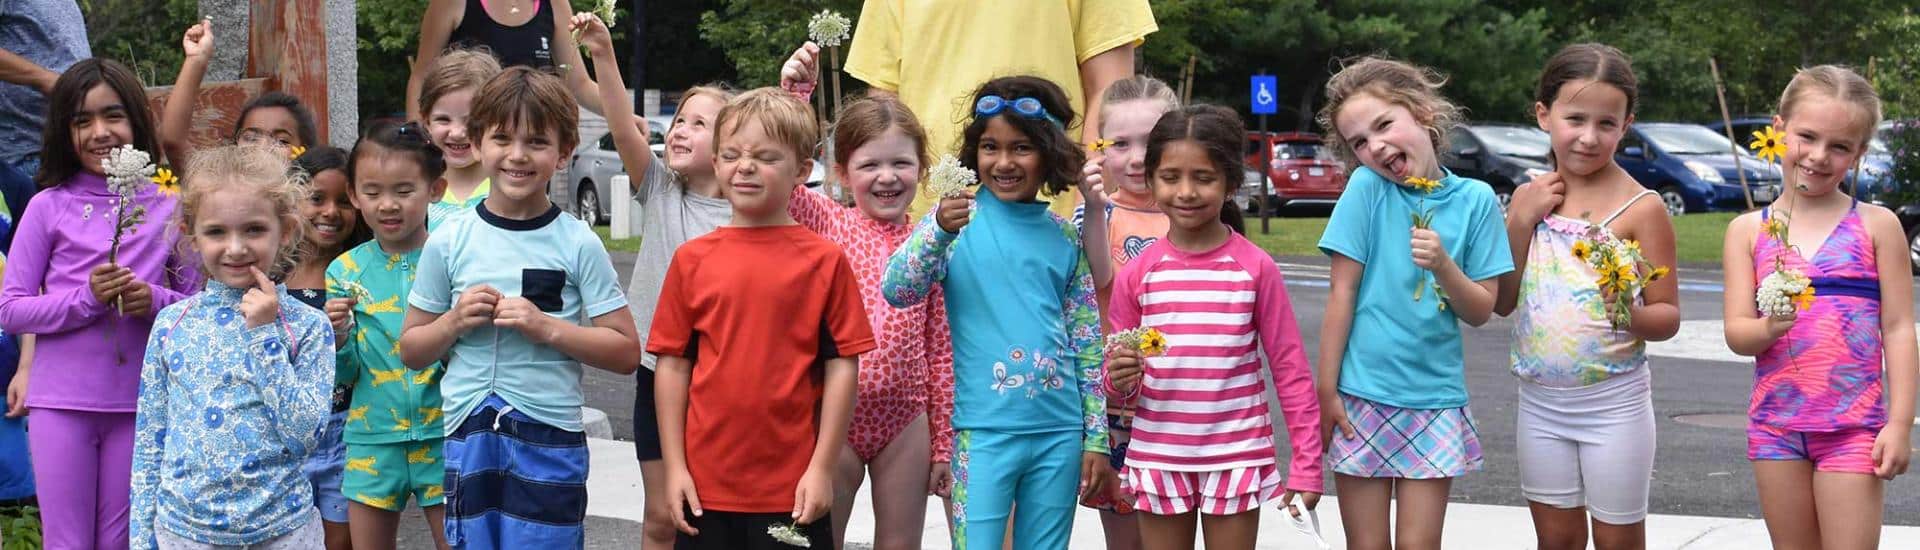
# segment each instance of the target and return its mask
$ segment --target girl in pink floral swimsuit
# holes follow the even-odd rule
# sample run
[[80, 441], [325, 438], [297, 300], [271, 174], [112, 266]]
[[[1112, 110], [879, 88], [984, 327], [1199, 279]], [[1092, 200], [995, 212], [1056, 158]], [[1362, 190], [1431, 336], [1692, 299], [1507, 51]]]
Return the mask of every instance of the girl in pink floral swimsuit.
[[[1885, 482], [1905, 471], [1911, 447], [1917, 357], [1912, 304], [1912, 278], [1899, 222], [1888, 209], [1854, 200], [1839, 190], [1879, 120], [1879, 101], [1870, 84], [1852, 71], [1832, 65], [1802, 69], [1784, 91], [1775, 124], [1785, 131], [1784, 171], [1791, 192], [1769, 208], [1734, 219], [1727, 232], [1724, 257], [1726, 282], [1725, 333], [1731, 350], [1758, 358], [1749, 414], [1748, 455], [1753, 462], [1763, 513], [1775, 548], [1869, 548], [1879, 541]], [[1813, 300], [1788, 315], [1768, 315], [1757, 311], [1758, 283], [1777, 269], [1796, 271], [1812, 279]]]

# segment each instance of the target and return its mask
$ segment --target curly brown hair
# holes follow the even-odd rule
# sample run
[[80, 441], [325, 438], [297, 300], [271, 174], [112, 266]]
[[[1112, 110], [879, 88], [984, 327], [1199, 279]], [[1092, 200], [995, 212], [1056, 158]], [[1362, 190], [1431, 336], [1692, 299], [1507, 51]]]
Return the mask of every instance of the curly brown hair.
[[1366, 56], [1350, 62], [1329, 80], [1325, 87], [1326, 103], [1315, 118], [1326, 133], [1328, 143], [1337, 157], [1350, 164], [1358, 164], [1358, 160], [1350, 144], [1335, 123], [1336, 116], [1349, 100], [1365, 95], [1408, 109], [1419, 124], [1426, 128], [1437, 150], [1445, 150], [1448, 132], [1462, 120], [1464, 111], [1439, 93], [1447, 78], [1434, 70], [1379, 56]]

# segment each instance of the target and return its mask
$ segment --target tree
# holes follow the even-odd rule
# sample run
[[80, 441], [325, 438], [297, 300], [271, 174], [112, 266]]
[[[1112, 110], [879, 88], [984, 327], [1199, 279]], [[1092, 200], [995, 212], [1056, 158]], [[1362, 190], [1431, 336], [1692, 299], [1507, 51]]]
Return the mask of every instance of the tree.
[[[720, 9], [702, 12], [699, 27], [702, 38], [722, 51], [731, 63], [741, 87], [777, 85], [779, 67], [792, 52], [807, 39], [806, 27], [811, 16], [824, 9], [833, 9], [857, 24], [862, 3], [858, 0], [724, 0]], [[841, 62], [845, 61], [846, 48], [843, 43]]]
[[197, 0], [167, 0], [163, 2], [148, 0], [84, 0], [79, 3], [86, 23], [92, 52], [97, 57], [110, 58], [125, 64], [148, 86], [166, 86], [175, 83], [184, 56], [181, 50], [181, 36], [197, 17]]

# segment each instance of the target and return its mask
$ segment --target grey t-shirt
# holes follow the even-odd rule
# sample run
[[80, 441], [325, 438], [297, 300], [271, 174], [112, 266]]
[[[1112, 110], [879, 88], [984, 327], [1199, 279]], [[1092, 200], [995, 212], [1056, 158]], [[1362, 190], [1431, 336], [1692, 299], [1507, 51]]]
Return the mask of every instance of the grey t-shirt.
[[[708, 233], [730, 221], [732, 216], [731, 205], [726, 199], [689, 194], [675, 172], [656, 156], [642, 176], [643, 188], [633, 196], [641, 207], [641, 243], [632, 272], [628, 300], [635, 321], [640, 344], [645, 347], [670, 261], [680, 244]], [[656, 356], [643, 352], [642, 365], [649, 370], [655, 367]]]
[[[19, 56], [56, 73], [61, 73], [80, 60], [91, 57], [85, 22], [77, 2], [70, 0], [0, 0], [0, 49]], [[26, 158], [39, 156], [47, 102], [39, 90], [0, 81], [0, 162], [17, 166]]]

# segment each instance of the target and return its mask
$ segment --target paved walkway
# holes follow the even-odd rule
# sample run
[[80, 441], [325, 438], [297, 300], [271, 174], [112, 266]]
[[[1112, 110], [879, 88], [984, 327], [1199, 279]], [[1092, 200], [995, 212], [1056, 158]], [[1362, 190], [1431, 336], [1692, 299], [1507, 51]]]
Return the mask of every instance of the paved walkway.
[[[1649, 550], [1746, 550], [1769, 547], [1765, 526], [1757, 519], [1658, 515], [1648, 518]], [[642, 519], [641, 481], [630, 443], [597, 439], [590, 441], [592, 457], [588, 515], [637, 522]], [[1534, 543], [1529, 512], [1523, 507], [1455, 503], [1449, 506], [1444, 547], [1451, 549], [1532, 548]], [[1312, 540], [1294, 530], [1282, 511], [1263, 510], [1258, 549], [1314, 549]], [[862, 489], [849, 528], [849, 548], [865, 548], [871, 543], [872, 523], [870, 496]], [[1083, 508], [1075, 519], [1072, 549], [1100, 549], [1102, 537], [1098, 516]], [[929, 499], [923, 548], [949, 549], [945, 520], [936, 500]], [[1329, 497], [1320, 503], [1322, 534], [1332, 548], [1344, 548], [1344, 538], [1338, 518], [1336, 499]], [[1920, 527], [1888, 526], [1882, 533], [1882, 548], [1920, 548]], [[619, 534], [597, 532], [589, 528], [590, 546], [599, 546], [595, 541]]]

